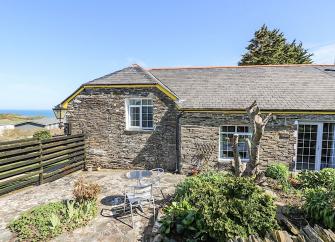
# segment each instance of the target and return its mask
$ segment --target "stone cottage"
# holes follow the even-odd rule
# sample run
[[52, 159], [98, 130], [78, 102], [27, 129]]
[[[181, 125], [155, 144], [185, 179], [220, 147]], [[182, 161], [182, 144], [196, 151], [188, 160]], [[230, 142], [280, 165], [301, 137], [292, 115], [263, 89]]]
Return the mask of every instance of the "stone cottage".
[[84, 84], [60, 104], [67, 109], [66, 120], [70, 125], [72, 133], [87, 133], [88, 161], [96, 165], [106, 168], [162, 167], [171, 171], [188, 172], [197, 161], [201, 144], [207, 144], [214, 148], [210, 160], [210, 165], [219, 166], [229, 164], [233, 156], [229, 138], [237, 132], [240, 136], [239, 150], [242, 161], [248, 162], [248, 153], [244, 138], [251, 135], [245, 109], [256, 99], [263, 114], [273, 113], [272, 119], [267, 126], [262, 140], [260, 157], [263, 164], [278, 162], [288, 163], [292, 170], [317, 170], [327, 167], [335, 167], [335, 65], [285, 65], [218, 67], [155, 68], [145, 69], [136, 64]]

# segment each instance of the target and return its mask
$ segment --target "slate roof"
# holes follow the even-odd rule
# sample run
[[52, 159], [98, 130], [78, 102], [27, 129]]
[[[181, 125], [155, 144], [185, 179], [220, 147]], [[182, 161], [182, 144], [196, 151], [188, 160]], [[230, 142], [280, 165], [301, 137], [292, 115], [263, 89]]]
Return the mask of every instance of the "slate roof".
[[86, 85], [97, 85], [116, 84], [155, 84], [156, 82], [150, 75], [150, 73], [148, 73], [138, 65], [134, 64], [134, 65], [125, 68], [114, 72], [99, 78], [93, 80], [85, 84]]
[[55, 118], [40, 118], [42, 119], [37, 119], [31, 120], [20, 122], [15, 124], [15, 126], [20, 126], [26, 124], [35, 124], [45, 126], [54, 124], [58, 124], [60, 122]]
[[195, 67], [173, 68], [154, 68], [145, 70], [136, 64], [131, 66], [96, 79], [85, 84], [86, 85], [129, 84], [162, 84], [178, 97], [177, 103], [181, 108], [188, 109], [213, 109], [236, 110], [243, 110], [255, 100], [263, 110], [309, 110], [330, 111], [335, 110], [335, 65], [284, 65], [224, 67]]
[[212, 109], [243, 110], [255, 100], [263, 110], [335, 110], [335, 65], [281, 65], [276, 66], [258, 66], [236, 67], [172, 68], [151, 69], [149, 71], [157, 78], [177, 94], [179, 100], [179, 104], [182, 108], [189, 109]]

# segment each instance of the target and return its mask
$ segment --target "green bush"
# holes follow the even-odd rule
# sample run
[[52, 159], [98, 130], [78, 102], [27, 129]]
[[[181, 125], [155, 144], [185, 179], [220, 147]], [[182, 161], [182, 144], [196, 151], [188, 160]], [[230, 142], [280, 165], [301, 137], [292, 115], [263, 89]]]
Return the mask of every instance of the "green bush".
[[47, 139], [52, 137], [52, 136], [49, 130], [39, 130], [41, 131], [37, 131], [33, 134], [33, 138], [35, 138], [41, 140]]
[[162, 234], [169, 235], [172, 233], [176, 234], [183, 235], [183, 240], [206, 240], [207, 236], [207, 231], [204, 219], [186, 200], [179, 202], [172, 202], [172, 204], [164, 209], [165, 216], [162, 222], [160, 230]]
[[322, 187], [312, 189], [310, 188], [305, 189], [303, 195], [305, 199], [304, 209], [309, 217], [315, 222], [319, 222], [323, 224], [326, 228], [335, 229], [335, 189], [329, 189]]
[[[265, 235], [265, 233], [277, 227], [277, 223], [275, 218], [276, 212], [276, 208], [271, 197], [266, 194], [248, 178], [235, 177], [220, 173], [212, 173], [203, 174], [196, 176], [187, 178], [182, 183], [177, 186], [175, 199], [175, 203], [167, 207], [162, 222], [161, 232], [170, 237], [181, 237], [185, 239], [201, 240], [205, 238], [214, 239], [218, 241], [226, 241], [237, 236], [246, 237], [251, 234], [256, 234]], [[197, 233], [190, 233], [194, 228]], [[178, 227], [183, 229], [177, 229]]]
[[272, 164], [268, 166], [265, 172], [265, 175], [268, 177], [278, 180], [283, 181], [287, 181], [289, 177], [289, 169], [285, 164], [281, 163], [275, 163], [277, 164]]
[[282, 185], [282, 189], [285, 191], [286, 191], [290, 188], [290, 184], [288, 180], [289, 178], [289, 167], [282, 163], [275, 163], [277, 164], [273, 164], [269, 165], [265, 171], [265, 176], [272, 178], [278, 181]]
[[69, 231], [87, 224], [97, 213], [97, 204], [95, 200], [90, 201], [84, 201], [80, 203], [72, 201], [56, 202], [38, 206], [29, 211], [25, 212], [17, 219], [16, 219], [9, 224], [9, 229], [16, 234], [19, 240], [24, 241], [44, 241], [60, 234], [64, 231]]
[[300, 173], [299, 172], [298, 179], [302, 188], [308, 188], [323, 187], [333, 189], [335, 186], [335, 169], [331, 168], [325, 168], [320, 171], [311, 171], [307, 170]]

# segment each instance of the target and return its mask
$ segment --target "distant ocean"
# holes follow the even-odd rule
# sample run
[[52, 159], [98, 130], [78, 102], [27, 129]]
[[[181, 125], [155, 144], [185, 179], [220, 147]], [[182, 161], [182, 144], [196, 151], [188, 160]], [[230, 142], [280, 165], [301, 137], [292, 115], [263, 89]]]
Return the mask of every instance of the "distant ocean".
[[0, 109], [0, 114], [14, 114], [24, 116], [39, 116], [50, 117], [54, 117], [53, 111], [51, 110], [20, 110]]

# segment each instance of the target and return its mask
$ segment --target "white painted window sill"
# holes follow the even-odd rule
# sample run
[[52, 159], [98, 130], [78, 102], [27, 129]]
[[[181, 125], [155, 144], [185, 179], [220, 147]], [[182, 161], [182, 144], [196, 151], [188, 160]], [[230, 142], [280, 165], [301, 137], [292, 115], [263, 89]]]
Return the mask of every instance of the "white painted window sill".
[[125, 131], [130, 132], [150, 132], [154, 131], [153, 127], [152, 129], [148, 129], [134, 128], [128, 128], [126, 129], [125, 130]]
[[[220, 159], [217, 161], [224, 163], [228, 163], [233, 161], [233, 159]], [[249, 159], [241, 159], [241, 162], [245, 163], [249, 162]]]

